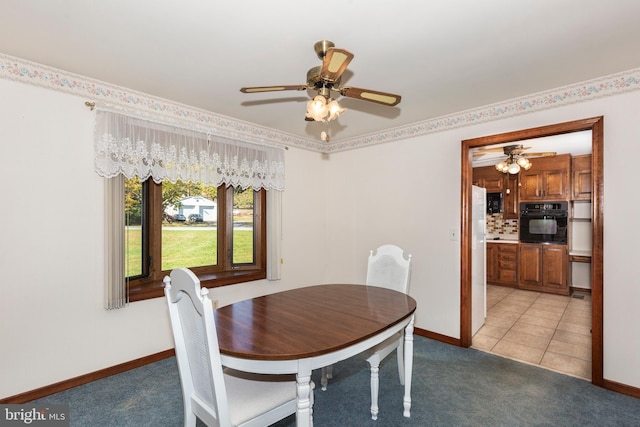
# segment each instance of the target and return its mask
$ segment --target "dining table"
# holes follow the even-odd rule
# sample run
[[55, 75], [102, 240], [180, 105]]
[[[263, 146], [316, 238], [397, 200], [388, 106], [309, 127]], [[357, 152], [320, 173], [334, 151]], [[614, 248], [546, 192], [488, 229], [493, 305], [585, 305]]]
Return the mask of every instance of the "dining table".
[[265, 374], [296, 374], [297, 396], [296, 425], [302, 427], [312, 427], [312, 371], [352, 357], [372, 348], [399, 332], [404, 332], [404, 392], [402, 405], [403, 415], [409, 418], [411, 406], [411, 385], [413, 358], [413, 329], [416, 301], [407, 294], [380, 287], [355, 284], [324, 284], [301, 287], [274, 293], [241, 301], [215, 309], [214, 313], [221, 357], [224, 366], [242, 371]]

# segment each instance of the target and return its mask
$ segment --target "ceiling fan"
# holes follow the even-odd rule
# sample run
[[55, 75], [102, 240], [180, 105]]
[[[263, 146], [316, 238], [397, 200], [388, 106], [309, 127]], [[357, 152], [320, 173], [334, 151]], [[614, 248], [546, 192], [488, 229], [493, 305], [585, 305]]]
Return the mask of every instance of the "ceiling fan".
[[525, 151], [530, 149], [533, 147], [525, 147], [520, 144], [515, 145], [509, 145], [500, 147], [484, 148], [481, 147], [473, 152], [474, 159], [485, 155], [485, 154], [498, 152], [502, 151], [506, 157], [494, 166], [499, 171], [504, 173], [515, 174], [519, 173], [521, 169], [528, 170], [531, 168], [532, 164], [529, 160], [529, 158], [550, 157], [557, 155], [557, 152], [536, 152], [526, 153]]
[[[341, 96], [363, 100], [389, 106], [396, 106], [401, 100], [401, 96], [395, 94], [354, 87], [341, 87], [341, 77], [354, 56], [351, 52], [341, 48], [336, 48], [333, 42], [326, 40], [320, 40], [313, 45], [318, 58], [323, 61], [321, 66], [313, 67], [307, 71], [306, 84], [292, 85], [241, 87], [240, 91], [244, 93], [252, 93], [294, 90], [300, 91], [305, 90], [315, 91], [316, 95], [307, 104], [307, 112], [304, 120], [321, 122], [335, 120], [345, 109], [340, 107], [333, 94], [336, 93]], [[328, 136], [323, 131], [323, 140], [328, 140]]]
[[490, 153], [497, 153], [501, 152], [508, 157], [511, 156], [515, 156], [532, 158], [537, 157], [549, 157], [556, 156], [558, 152], [525, 152], [533, 147], [526, 147], [520, 144], [516, 145], [510, 145], [498, 147], [480, 147], [473, 151], [473, 157], [478, 158]]

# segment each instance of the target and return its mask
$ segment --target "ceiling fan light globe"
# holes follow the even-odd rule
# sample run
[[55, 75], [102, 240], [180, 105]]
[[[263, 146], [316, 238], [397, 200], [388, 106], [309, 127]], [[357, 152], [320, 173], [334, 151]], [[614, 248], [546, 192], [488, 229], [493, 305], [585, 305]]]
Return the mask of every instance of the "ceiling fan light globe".
[[504, 161], [501, 162], [495, 165], [495, 168], [499, 171], [501, 172], [505, 172], [507, 166]]
[[509, 173], [514, 175], [520, 172], [520, 167], [517, 163], [513, 163], [509, 165], [507, 170], [508, 172]]
[[326, 100], [323, 96], [319, 95], [312, 100], [307, 102], [307, 117], [313, 118], [316, 121], [324, 121], [324, 120], [328, 113], [326, 102]]
[[327, 104], [327, 99], [322, 95], [317, 95], [313, 98], [313, 102], [318, 104], [325, 105]]
[[335, 119], [339, 117], [346, 109], [341, 107], [337, 101], [338, 100], [333, 100], [327, 105], [329, 117], [328, 120], [330, 121]]
[[530, 168], [530, 162], [527, 158], [523, 157], [521, 157], [517, 159], [517, 163], [520, 167], [525, 168], [529, 165]]

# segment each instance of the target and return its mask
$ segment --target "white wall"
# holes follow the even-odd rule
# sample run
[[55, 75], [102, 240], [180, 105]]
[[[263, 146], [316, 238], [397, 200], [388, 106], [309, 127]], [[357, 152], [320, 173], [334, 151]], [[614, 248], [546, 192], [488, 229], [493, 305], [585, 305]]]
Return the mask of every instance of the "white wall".
[[328, 213], [330, 247], [338, 249], [330, 252], [331, 275], [329, 281], [363, 282], [366, 276], [366, 261], [369, 250], [386, 243], [395, 243], [413, 256], [413, 264], [410, 293], [418, 302], [415, 326], [457, 338], [459, 334], [460, 241], [449, 241], [448, 228], [459, 230], [460, 216], [460, 145], [443, 134], [436, 134], [429, 138], [412, 139], [334, 154], [330, 161], [329, 186], [337, 190], [330, 193], [328, 204], [337, 207]]
[[410, 295], [417, 299], [416, 327], [459, 339], [460, 242], [449, 241], [448, 228], [460, 228], [460, 149], [462, 140], [596, 116], [605, 115], [604, 160], [604, 213], [604, 378], [624, 384], [640, 387], [640, 303], [640, 281], [634, 266], [640, 234], [640, 228], [633, 226], [640, 199], [633, 194], [640, 171], [632, 160], [640, 155], [640, 120], [636, 119], [640, 106], [640, 91], [539, 112], [350, 151], [333, 154], [329, 164], [328, 185], [339, 190], [329, 193], [328, 204], [337, 207], [328, 212], [330, 259], [331, 268], [329, 281], [362, 282], [366, 275], [366, 256], [369, 250], [385, 243], [396, 243], [414, 256]]
[[[415, 256], [411, 294], [418, 300], [417, 327], [453, 337], [459, 337], [459, 310], [460, 266], [459, 241], [449, 241], [448, 228], [460, 228], [460, 140], [600, 115], [605, 115], [604, 378], [640, 388], [640, 309], [640, 288], [634, 266], [640, 229], [632, 226], [640, 203], [631, 191], [640, 174], [631, 159], [640, 155], [639, 91], [597, 100], [327, 156], [292, 148], [286, 152], [287, 189], [283, 196], [283, 279], [278, 282], [261, 281], [216, 289], [215, 295], [222, 304], [293, 287], [332, 282], [355, 283], [364, 280], [367, 251], [385, 242], [396, 242]], [[0, 307], [0, 399], [173, 347], [163, 299], [135, 302], [122, 311], [103, 310], [103, 180], [93, 172], [92, 114], [84, 105], [85, 99], [0, 79], [0, 155], [2, 159], [0, 197], [5, 202], [0, 212], [0, 269], [2, 273]], [[59, 209], [65, 194], [84, 199], [87, 211], [72, 218], [68, 210]], [[19, 217], [13, 209], [21, 205]]]
[[[103, 180], [93, 170], [93, 115], [81, 98], [0, 79], [0, 200], [4, 201], [0, 210], [0, 389], [0, 399], [168, 349], [173, 347], [164, 298], [132, 303], [124, 310], [108, 311], [103, 308], [104, 277]], [[292, 149], [286, 152], [287, 191], [283, 198], [284, 213], [283, 280], [276, 282], [260, 281], [217, 289], [213, 292], [222, 304], [297, 286], [325, 282], [324, 247], [326, 205], [324, 177], [326, 166], [320, 154]], [[65, 200], [81, 200], [85, 209], [80, 213], [71, 204], [65, 209]]]

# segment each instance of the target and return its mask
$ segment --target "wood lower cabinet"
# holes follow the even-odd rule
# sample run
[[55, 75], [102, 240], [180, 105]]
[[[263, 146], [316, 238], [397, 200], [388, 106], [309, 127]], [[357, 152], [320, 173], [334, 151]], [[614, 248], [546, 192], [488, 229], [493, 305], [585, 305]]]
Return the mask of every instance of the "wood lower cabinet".
[[568, 277], [569, 263], [567, 245], [532, 244], [520, 243], [518, 253], [518, 286], [522, 289], [566, 295], [569, 295]]
[[518, 285], [517, 265], [517, 250], [518, 244], [510, 243], [495, 243], [487, 242], [486, 249], [486, 258], [487, 262], [486, 271], [488, 284], [505, 285], [515, 287]]

